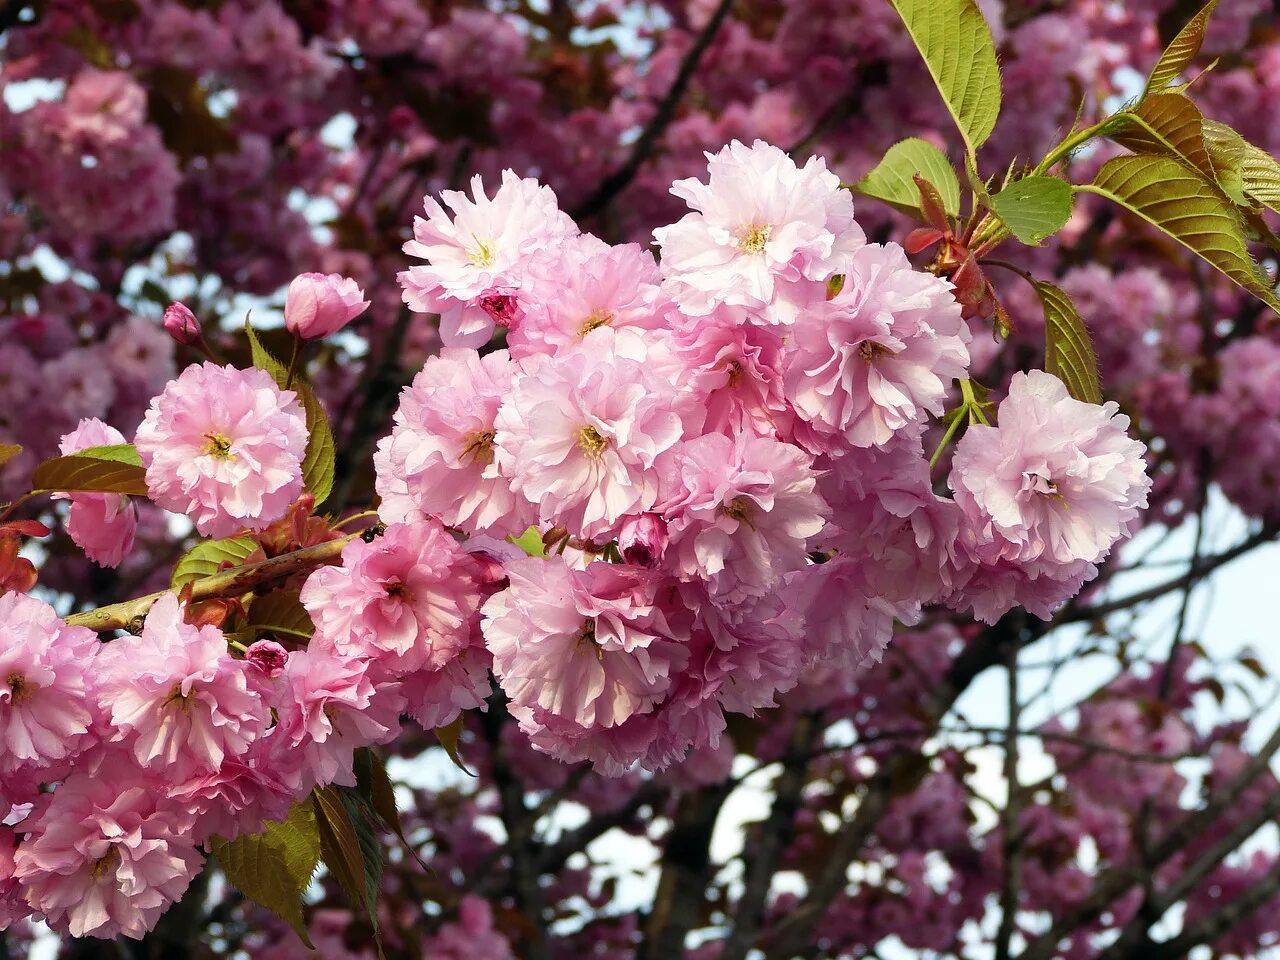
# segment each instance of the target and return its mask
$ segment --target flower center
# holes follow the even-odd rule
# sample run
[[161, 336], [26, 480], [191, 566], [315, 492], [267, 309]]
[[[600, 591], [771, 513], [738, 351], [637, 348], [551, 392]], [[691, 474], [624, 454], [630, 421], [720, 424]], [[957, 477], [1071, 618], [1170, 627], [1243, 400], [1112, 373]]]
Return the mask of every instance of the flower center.
[[387, 597], [407, 601], [411, 600], [411, 596], [410, 592], [405, 584], [398, 580], [394, 580], [385, 584], [385, 590]]
[[589, 459], [600, 460], [609, 446], [609, 440], [603, 436], [592, 426], [587, 425], [581, 428], [578, 434], [578, 446]]
[[877, 342], [868, 340], [861, 343], [858, 348], [858, 353], [865, 362], [871, 363], [883, 356], [891, 355], [892, 351], [887, 347]]
[[231, 450], [232, 444], [231, 439], [221, 433], [210, 432], [203, 435], [207, 442], [204, 453], [217, 459], [232, 459], [234, 455]]
[[744, 376], [744, 370], [740, 361], [736, 360], [732, 360], [726, 365], [727, 373], [727, 378], [725, 386], [729, 388], [735, 388], [740, 384]]
[[594, 648], [595, 655], [600, 662], [603, 662], [603, 651], [596, 642], [596, 631], [594, 619], [587, 619], [583, 624], [578, 634], [577, 641], [577, 649], [581, 650], [583, 647], [588, 645]]
[[115, 871], [121, 861], [121, 856], [116, 846], [112, 845], [104, 856], [96, 861], [91, 869], [91, 878], [97, 882]]
[[771, 237], [772, 225], [753, 223], [741, 228], [737, 246], [740, 252], [748, 254], [759, 254], [763, 252], [766, 244]]
[[468, 259], [471, 264], [481, 269], [492, 267], [496, 261], [496, 253], [491, 245], [491, 241], [486, 241], [473, 237], [476, 245], [473, 250], [468, 251]]
[[738, 496], [720, 505], [720, 510], [722, 514], [748, 526], [754, 529], [753, 519], [755, 510], [755, 506], [749, 497]]
[[23, 675], [15, 673], [6, 677], [6, 684], [10, 692], [10, 700], [15, 705], [22, 703], [31, 698], [36, 690], [35, 685], [29, 684]]
[[162, 706], [162, 709], [171, 707], [184, 714], [190, 712], [190, 697], [183, 694], [181, 683], [174, 685], [168, 697]]
[[597, 328], [611, 324], [615, 317], [615, 313], [601, 308], [591, 312], [582, 323], [579, 330], [580, 337], [584, 337]]
[[1055, 481], [1048, 477], [1035, 472], [1026, 472], [1024, 476], [1024, 489], [1033, 494], [1048, 499], [1053, 499], [1064, 502], [1064, 497]]
[[467, 438], [459, 457], [460, 462], [469, 460], [472, 464], [487, 465], [492, 463], [494, 459], [493, 449], [496, 433], [493, 429], [478, 431]]

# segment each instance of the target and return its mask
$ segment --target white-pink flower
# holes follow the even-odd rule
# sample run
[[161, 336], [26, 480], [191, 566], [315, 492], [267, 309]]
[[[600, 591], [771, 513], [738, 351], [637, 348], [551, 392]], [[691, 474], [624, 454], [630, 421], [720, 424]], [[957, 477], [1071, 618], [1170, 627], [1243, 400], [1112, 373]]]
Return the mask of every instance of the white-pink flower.
[[85, 745], [96, 714], [96, 658], [100, 645], [93, 631], [65, 624], [48, 604], [25, 594], [7, 593], [0, 596], [0, 772], [6, 780], [15, 779], [16, 771], [47, 767], [71, 757]]
[[515, 369], [506, 350], [482, 356], [472, 349], [445, 349], [439, 356], [430, 358], [409, 387], [403, 390], [392, 433], [379, 442], [374, 458], [380, 517], [387, 523], [418, 522], [431, 516], [471, 532], [492, 531], [502, 534], [522, 532], [536, 515], [532, 505], [514, 493], [495, 465], [495, 420], [500, 404], [512, 391]]
[[103, 706], [117, 730], [116, 739], [129, 745], [137, 762], [175, 784], [218, 769], [225, 758], [240, 756], [265, 729], [269, 720], [267, 706], [248, 685], [249, 664], [230, 656], [225, 636], [216, 627], [185, 624], [182, 606], [175, 594], [167, 593], [154, 604], [146, 618], [141, 635], [121, 638], [107, 645], [98, 657], [99, 681]]
[[441, 195], [453, 217], [432, 197], [423, 198], [427, 218], [414, 218], [414, 239], [404, 244], [404, 253], [429, 261], [399, 274], [404, 300], [414, 312], [439, 313], [441, 338], [447, 346], [479, 347], [488, 340], [494, 328], [493, 314], [482, 306], [479, 298], [494, 288], [518, 288], [523, 266], [530, 255], [578, 234], [577, 226], [559, 209], [554, 191], [532, 179], [520, 179], [511, 169], [503, 172], [502, 183], [492, 198], [487, 197], [479, 174], [472, 179], [472, 197], [460, 191], [443, 191]]
[[501, 473], [508, 478], [513, 489], [538, 506], [542, 521], [568, 528], [573, 534], [591, 538], [608, 531], [625, 515], [649, 510], [656, 495], [655, 459], [679, 439], [685, 427], [676, 411], [675, 389], [645, 365], [643, 352], [624, 357], [619, 348], [643, 343], [618, 336], [610, 339], [610, 350], [600, 351], [585, 345], [554, 358], [540, 356], [530, 361], [499, 411], [496, 422], [497, 461]]
[[667, 518], [671, 542], [666, 562], [683, 577], [707, 581], [714, 593], [733, 599], [764, 595], [777, 585], [782, 576], [805, 565], [808, 544], [824, 527], [828, 509], [817, 492], [811, 456], [799, 448], [773, 439], [741, 433], [732, 438], [723, 434], [710, 434], [678, 444], [659, 460], [660, 490], [656, 510]]
[[808, 442], [815, 452], [828, 452], [834, 442], [859, 447], [884, 445], [899, 432], [920, 429], [928, 414], [940, 415], [953, 379], [964, 376], [969, 363], [968, 342], [971, 336], [948, 282], [912, 267], [900, 246], [868, 244], [855, 252], [845, 271], [844, 285], [838, 295], [801, 313], [791, 331], [793, 337], [786, 362], [785, 390], [799, 417], [811, 428], [813, 436]]
[[318, 635], [345, 656], [369, 658], [377, 663], [376, 679], [400, 675], [427, 667], [438, 670], [455, 657], [470, 641], [471, 619], [480, 605], [480, 593], [475, 562], [435, 519], [406, 524], [393, 524], [370, 543], [354, 539], [343, 548], [341, 566], [321, 567], [310, 575], [302, 588], [301, 599], [316, 624]]
[[[71, 502], [67, 523], [67, 532], [89, 559], [101, 566], [115, 568], [132, 547], [137, 525], [137, 510], [130, 497], [117, 494], [73, 493], [56, 495], [57, 499], [66, 496]], [[65, 456], [91, 447], [126, 443], [126, 438], [119, 431], [97, 419], [82, 419], [75, 430], [61, 437], [59, 451]]]
[[242, 370], [208, 363], [189, 367], [153, 399], [134, 441], [145, 466], [149, 497], [166, 510], [189, 515], [202, 535], [224, 538], [243, 528], [260, 530], [281, 517], [303, 489], [301, 466], [308, 439], [305, 417], [293, 391], [281, 391], [269, 374], [259, 369]]
[[682, 309], [694, 315], [706, 315], [718, 304], [734, 305], [766, 323], [791, 323], [795, 316], [794, 298], [806, 302], [837, 272], [848, 255], [865, 242], [865, 235], [854, 219], [853, 200], [821, 158], [811, 157], [802, 168], [778, 148], [758, 140], [749, 147], [736, 140], [708, 158], [708, 184], [692, 178], [674, 182], [671, 192], [687, 202], [693, 211], [674, 224], [653, 231], [662, 252], [662, 271]]
[[18, 846], [15, 856], [16, 875], [33, 910], [44, 916], [54, 930], [72, 936], [110, 938], [120, 934], [140, 940], [170, 904], [180, 898], [203, 862], [190, 833], [190, 817], [158, 804], [164, 793], [164, 782], [140, 782], [134, 769], [120, 770], [104, 763], [99, 769], [81, 771], [60, 785], [29, 829], [34, 834]]
[[494, 659], [493, 671], [511, 702], [510, 709], [527, 730], [544, 726], [534, 711], [541, 710], [576, 728], [615, 727], [636, 714], [648, 713], [662, 697], [685, 655], [683, 649], [670, 639], [668, 627], [656, 603], [657, 578], [634, 567], [595, 562], [582, 571], [569, 568], [560, 558], [529, 558], [508, 564], [510, 587], [488, 599], [483, 609], [485, 642]]
[[1042, 561], [1054, 564], [1096, 563], [1105, 558], [1116, 541], [1130, 534], [1152, 484], [1145, 471], [1145, 445], [1127, 435], [1129, 420], [1113, 401], [1100, 406], [1073, 399], [1059, 378], [1038, 370], [1015, 374], [998, 409], [998, 426], [971, 426], [957, 444], [949, 481], [964, 515], [963, 541], [981, 563], [1009, 560], [1019, 564]]

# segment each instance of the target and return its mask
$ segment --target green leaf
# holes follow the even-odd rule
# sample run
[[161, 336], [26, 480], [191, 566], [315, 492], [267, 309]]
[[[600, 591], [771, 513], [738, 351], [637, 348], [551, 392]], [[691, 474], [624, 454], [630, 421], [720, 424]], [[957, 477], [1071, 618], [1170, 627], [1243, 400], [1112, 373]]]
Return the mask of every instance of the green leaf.
[[1057, 232], [1068, 222], [1073, 208], [1073, 194], [1071, 186], [1059, 178], [1048, 176], [1029, 176], [1012, 183], [991, 197], [994, 212], [1010, 229], [1021, 243], [1030, 246], [1037, 246], [1047, 237]]
[[536, 525], [530, 527], [518, 537], [512, 536], [508, 538], [513, 544], [519, 547], [530, 556], [543, 557], [547, 554], [540, 529]]
[[465, 714], [460, 714], [456, 719], [447, 725], [434, 728], [434, 734], [456, 767], [471, 776], [475, 776], [474, 772], [469, 769], [460, 757], [459, 748], [460, 737], [465, 723]]
[[308, 947], [314, 949], [308, 935], [302, 908], [302, 898], [318, 866], [321, 852], [320, 835], [312, 803], [305, 801], [294, 806], [286, 821], [267, 821], [260, 833], [241, 836], [230, 842], [216, 836], [210, 839], [210, 846], [229, 882], [250, 899], [276, 914], [289, 923]]
[[[309, 438], [302, 465], [305, 489], [315, 495], [317, 507], [326, 500], [333, 488], [336, 450], [332, 430], [322, 405], [312, 389], [296, 374], [288, 388], [296, 393], [305, 414]], [[280, 388], [284, 390], [288, 377], [288, 368], [267, 350], [250, 325], [246, 323], [246, 333], [248, 337], [254, 366], [271, 374]]]
[[1073, 397], [1086, 402], [1098, 404], [1103, 403], [1096, 357], [1087, 327], [1068, 295], [1058, 287], [1048, 282], [1035, 281], [1034, 285], [1043, 305], [1045, 321], [1045, 370], [1061, 379]]
[[142, 462], [133, 444], [114, 445], [91, 447], [73, 454], [46, 460], [35, 468], [32, 484], [35, 492], [100, 492], [144, 496], [148, 493]]
[[934, 186], [943, 200], [944, 209], [949, 216], [955, 217], [959, 215], [961, 192], [957, 175], [944, 153], [928, 141], [917, 138], [909, 138], [892, 145], [875, 168], [850, 188], [858, 193], [887, 203], [905, 214], [921, 217], [921, 198], [914, 177], [917, 173]]
[[299, 599], [299, 591], [295, 589], [280, 589], [253, 598], [248, 611], [249, 625], [256, 633], [275, 633], [296, 638], [310, 638], [314, 633], [315, 627], [310, 615]]
[[1177, 78], [1199, 51], [1203, 42], [1209, 19], [1219, 0], [1210, 0], [1183, 28], [1163, 52], [1152, 71], [1144, 91], [1144, 97], [1164, 88]]
[[1203, 123], [1203, 132], [1210, 156], [1221, 178], [1225, 171], [1230, 171], [1246, 198], [1280, 213], [1280, 163], [1268, 153], [1246, 140], [1228, 125], [1206, 119]]
[[1092, 183], [1077, 188], [1111, 199], [1161, 230], [1278, 312], [1280, 307], [1272, 282], [1250, 256], [1246, 244], [1240, 214], [1221, 191], [1189, 168], [1171, 158], [1139, 155], [1114, 158], [1104, 165]]
[[363, 754], [357, 767], [358, 787], [382, 821], [403, 840], [404, 836], [393, 787], [382, 759], [378, 754], [367, 748], [363, 748], [357, 755]]
[[994, 128], [1000, 111], [1001, 95], [1000, 75], [994, 43], [988, 26], [975, 0], [891, 0], [922, 56], [971, 153], [984, 143]]
[[381, 878], [383, 853], [382, 845], [373, 828], [373, 811], [355, 791], [332, 785], [312, 791], [312, 795], [319, 832], [323, 862], [350, 898], [364, 909], [378, 937], [377, 900]]
[[1175, 93], [1157, 93], [1147, 97], [1130, 109], [1116, 114], [1107, 128], [1111, 139], [1138, 153], [1171, 156], [1203, 174], [1208, 179], [1217, 181], [1217, 173], [1210, 159], [1203, 131], [1204, 117], [1192, 101], [1185, 96]]
[[186, 584], [215, 574], [221, 570], [224, 562], [234, 566], [242, 564], [248, 556], [258, 548], [258, 543], [250, 536], [202, 541], [185, 554], [177, 563], [171, 576], [171, 589], [179, 590]]
[[23, 447], [17, 444], [6, 444], [0, 444], [0, 465], [3, 465], [15, 457], [22, 451]]

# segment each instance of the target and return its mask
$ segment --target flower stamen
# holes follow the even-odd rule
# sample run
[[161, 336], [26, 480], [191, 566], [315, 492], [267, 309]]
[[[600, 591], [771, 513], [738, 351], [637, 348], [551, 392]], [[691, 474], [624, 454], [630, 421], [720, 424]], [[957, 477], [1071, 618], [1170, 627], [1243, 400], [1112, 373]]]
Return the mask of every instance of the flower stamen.
[[588, 425], [581, 428], [578, 435], [578, 446], [589, 459], [600, 460], [609, 446], [609, 440], [603, 436], [592, 426]]

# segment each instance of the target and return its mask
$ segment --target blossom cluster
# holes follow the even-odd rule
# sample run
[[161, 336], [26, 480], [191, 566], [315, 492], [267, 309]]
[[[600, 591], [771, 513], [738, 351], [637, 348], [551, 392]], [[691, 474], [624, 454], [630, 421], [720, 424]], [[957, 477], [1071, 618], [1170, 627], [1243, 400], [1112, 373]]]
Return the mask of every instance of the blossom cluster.
[[[507, 172], [491, 197], [481, 183], [428, 205], [405, 252], [424, 261], [401, 274], [406, 304], [439, 315], [446, 347], [414, 379], [373, 459], [383, 527], [342, 544], [340, 562], [311, 571], [297, 596], [315, 632], [243, 644], [172, 592], [152, 604], [139, 633], [103, 643], [32, 596], [7, 593], [0, 602], [0, 808], [18, 812], [0, 891], [6, 915], [37, 914], [71, 935], [141, 935], [187, 886], [210, 838], [251, 832], [324, 784], [354, 784], [354, 751], [396, 739], [403, 714], [436, 728], [491, 700], [490, 674], [532, 748], [616, 776], [638, 767], [654, 771], [721, 749], [728, 714], [755, 714], [797, 686], [847, 688], [853, 674], [880, 659], [897, 622], [915, 623], [926, 604], [943, 603], [992, 621], [1018, 604], [1045, 618], [1076, 592], [1135, 522], [1149, 486], [1139, 444], [1114, 406], [1082, 403], [1046, 372], [1016, 373], [991, 425], [971, 426], [950, 458], [950, 498], [936, 492], [925, 440], [969, 369], [972, 334], [947, 281], [913, 267], [898, 245], [868, 243], [838, 178], [816, 157], [800, 167], [775, 146], [734, 142], [709, 159], [708, 178], [673, 185], [691, 212], [654, 234], [662, 261], [637, 244], [612, 246], [577, 229], [549, 188]], [[290, 378], [208, 362], [190, 366], [155, 395], [134, 439], [150, 499], [213, 538], [256, 532], [264, 550], [302, 502], [309, 421]], [[71, 493], [70, 534], [99, 563], [115, 565], [129, 552], [138, 518], [128, 495]], [[300, 339], [332, 333], [366, 309], [359, 288], [343, 277], [303, 275], [290, 287], [285, 323]], [[124, 440], [106, 424], [88, 419], [62, 441], [67, 454]], [[193, 317], [173, 309], [166, 323], [185, 344], [201, 342]]]

